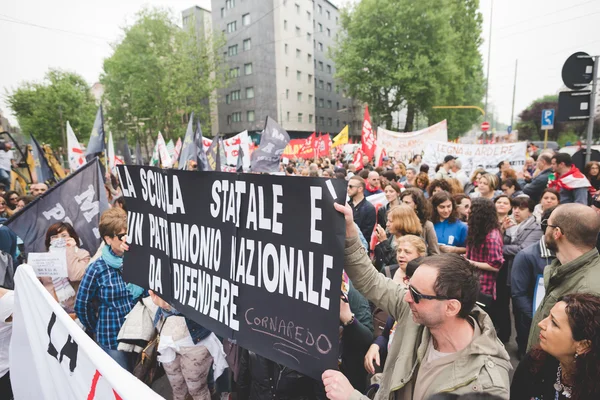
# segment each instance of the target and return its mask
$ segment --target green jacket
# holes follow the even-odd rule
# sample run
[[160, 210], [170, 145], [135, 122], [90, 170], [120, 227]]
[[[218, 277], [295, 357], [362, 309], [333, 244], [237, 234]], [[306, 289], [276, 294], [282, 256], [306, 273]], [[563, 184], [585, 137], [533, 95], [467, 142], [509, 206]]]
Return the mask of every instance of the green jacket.
[[528, 342], [528, 351], [539, 342], [540, 329], [537, 324], [548, 316], [552, 308], [561, 296], [574, 293], [589, 293], [600, 295], [600, 257], [596, 248], [593, 249], [574, 260], [563, 265], [562, 266], [557, 258], [548, 266], [544, 270], [544, 279], [545, 295], [534, 316], [530, 331]]
[[[356, 237], [346, 238], [345, 251], [345, 269], [354, 285], [365, 297], [398, 321], [394, 340], [389, 350], [376, 399], [411, 399], [413, 394], [405, 393], [404, 387], [416, 378], [420, 362], [424, 357], [430, 338], [430, 333], [428, 329], [413, 322], [410, 309], [403, 299], [406, 289], [387, 278], [373, 267], [367, 254]], [[461, 394], [476, 392], [487, 392], [508, 399], [510, 383], [509, 372], [512, 368], [508, 354], [497, 337], [491, 320], [488, 315], [476, 307], [471, 314], [483, 332], [473, 340], [469, 346], [462, 351], [463, 355], [450, 367], [446, 368], [434, 385], [428, 388], [427, 396], [442, 392]], [[350, 399], [367, 399], [356, 390]]]

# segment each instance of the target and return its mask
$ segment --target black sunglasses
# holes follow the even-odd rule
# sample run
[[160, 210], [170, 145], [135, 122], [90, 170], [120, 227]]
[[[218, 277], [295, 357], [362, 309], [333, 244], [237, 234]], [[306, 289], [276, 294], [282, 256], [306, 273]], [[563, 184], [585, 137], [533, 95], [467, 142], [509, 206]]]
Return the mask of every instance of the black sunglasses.
[[419, 304], [419, 303], [421, 299], [432, 300], [449, 300], [452, 298], [445, 296], [438, 296], [426, 295], [422, 294], [409, 284], [408, 287], [410, 293], [415, 304]]
[[123, 239], [126, 235], [127, 237], [127, 233], [123, 233], [113, 236], [116, 237], [121, 241], [123, 241]]
[[561, 229], [560, 227], [556, 225], [552, 225], [548, 224], [548, 219], [545, 219], [541, 221], [540, 225], [543, 232], [545, 232], [548, 227], [556, 228]]

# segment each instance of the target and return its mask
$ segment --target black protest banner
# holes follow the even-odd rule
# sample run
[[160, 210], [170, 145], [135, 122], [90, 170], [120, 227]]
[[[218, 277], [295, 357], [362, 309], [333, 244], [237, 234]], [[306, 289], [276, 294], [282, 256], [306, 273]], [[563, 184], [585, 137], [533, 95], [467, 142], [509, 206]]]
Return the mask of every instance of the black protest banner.
[[25, 252], [42, 252], [47, 251], [45, 244], [45, 236], [49, 227], [56, 222], [67, 222], [71, 224], [82, 241], [81, 247], [94, 254], [99, 246], [101, 239], [98, 227], [101, 214], [109, 207], [98, 158], [93, 159], [43, 194], [16, 214], [5, 224], [24, 241]]
[[124, 260], [124, 280], [158, 292], [180, 312], [221, 336], [237, 340], [238, 344], [281, 364], [318, 379], [325, 369], [337, 368], [339, 328], [339, 311], [345, 228], [343, 216], [335, 211], [332, 203], [345, 201], [345, 181], [308, 178], [245, 174], [167, 170], [150, 167], [119, 166], [118, 170], [128, 209], [128, 241], [131, 247]]

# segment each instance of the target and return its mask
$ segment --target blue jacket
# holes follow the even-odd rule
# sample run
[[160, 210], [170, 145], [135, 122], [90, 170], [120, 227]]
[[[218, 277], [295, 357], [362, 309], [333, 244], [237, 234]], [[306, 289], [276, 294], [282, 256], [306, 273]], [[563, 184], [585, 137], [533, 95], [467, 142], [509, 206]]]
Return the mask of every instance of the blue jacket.
[[555, 254], [548, 249], [545, 244], [543, 236], [538, 242], [533, 244], [519, 252], [515, 257], [512, 265], [511, 288], [513, 303], [514, 308], [524, 314], [532, 318], [533, 314], [533, 299], [535, 287], [537, 283], [538, 276], [543, 274], [545, 267], [551, 263], [555, 258]]
[[[467, 224], [459, 220], [452, 223], [446, 220], [442, 222], [436, 222], [434, 226], [437, 238], [439, 244], [448, 245], [458, 247], [466, 247], [466, 241], [468, 230]], [[452, 237], [452, 241], [450, 244], [450, 237]]]
[[548, 184], [548, 180], [549, 176], [552, 172], [551, 167], [541, 172], [528, 184], [523, 187], [523, 193], [528, 195], [536, 204], [540, 201], [542, 193], [546, 188]]

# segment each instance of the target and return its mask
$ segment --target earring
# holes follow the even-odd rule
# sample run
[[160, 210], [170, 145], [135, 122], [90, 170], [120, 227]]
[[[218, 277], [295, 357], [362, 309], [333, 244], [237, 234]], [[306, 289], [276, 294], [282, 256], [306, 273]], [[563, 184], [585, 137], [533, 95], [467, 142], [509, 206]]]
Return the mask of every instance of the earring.
[[576, 361], [578, 357], [578, 353], [575, 353], [574, 358], [575, 358], [575, 362]]

